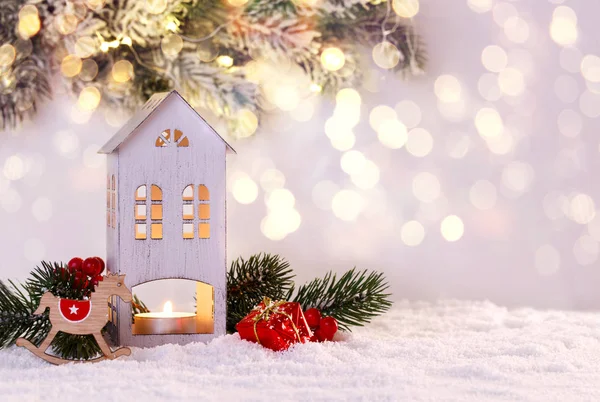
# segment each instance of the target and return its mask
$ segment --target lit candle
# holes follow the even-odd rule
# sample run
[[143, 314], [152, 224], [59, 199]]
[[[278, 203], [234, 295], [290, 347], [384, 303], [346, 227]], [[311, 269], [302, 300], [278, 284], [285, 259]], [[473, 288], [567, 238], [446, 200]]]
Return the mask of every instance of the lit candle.
[[132, 326], [132, 334], [137, 335], [168, 334], [180, 334], [197, 333], [197, 328], [196, 324], [197, 318], [196, 314], [184, 312], [173, 312], [173, 304], [168, 300], [164, 305], [162, 312], [139, 313], [134, 316], [134, 323]]

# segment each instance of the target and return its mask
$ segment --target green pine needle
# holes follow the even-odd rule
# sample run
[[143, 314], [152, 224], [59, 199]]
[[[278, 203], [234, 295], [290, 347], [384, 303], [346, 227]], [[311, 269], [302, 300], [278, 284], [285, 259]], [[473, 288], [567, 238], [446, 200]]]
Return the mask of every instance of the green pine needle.
[[318, 308], [324, 316], [332, 316], [337, 320], [340, 328], [349, 331], [351, 326], [362, 326], [367, 323], [373, 318], [386, 312], [391, 307], [392, 303], [389, 299], [390, 294], [386, 292], [389, 288], [382, 273], [372, 272], [367, 274], [366, 270], [361, 272], [353, 268], [345, 273], [337, 280], [336, 274], [330, 272], [326, 274], [324, 278], [318, 278], [300, 287], [291, 301], [299, 302], [305, 312], [309, 308]]

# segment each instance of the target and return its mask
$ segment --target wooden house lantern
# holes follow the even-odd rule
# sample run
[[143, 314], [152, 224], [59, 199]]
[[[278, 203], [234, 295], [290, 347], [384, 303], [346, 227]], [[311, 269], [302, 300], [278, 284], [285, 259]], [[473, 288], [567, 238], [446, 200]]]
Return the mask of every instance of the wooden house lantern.
[[209, 340], [225, 333], [226, 323], [226, 153], [235, 151], [216, 132], [176, 91], [153, 95], [143, 107], [98, 151], [107, 155], [107, 269], [113, 273], [125, 274], [126, 286], [133, 290], [139, 285], [171, 279], [183, 279], [195, 282], [194, 312], [182, 313], [168, 311], [132, 316], [131, 306], [117, 299], [111, 300], [109, 307], [110, 333], [117, 344], [146, 347], [169, 343], [184, 343]]

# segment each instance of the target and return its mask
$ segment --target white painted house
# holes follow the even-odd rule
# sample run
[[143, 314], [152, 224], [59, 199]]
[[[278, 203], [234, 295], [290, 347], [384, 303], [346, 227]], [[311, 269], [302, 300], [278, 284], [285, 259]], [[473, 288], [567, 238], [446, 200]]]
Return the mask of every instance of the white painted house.
[[172, 278], [180, 278], [196, 281], [196, 326], [194, 331], [184, 330], [137, 334], [132, 321], [131, 306], [117, 299], [110, 302], [109, 318], [112, 323], [111, 334], [117, 344], [132, 346], [151, 346], [168, 343], [185, 343], [195, 341], [207, 341], [226, 332], [226, 153], [236, 151], [175, 91], [153, 95], [143, 107], [98, 152], [107, 155], [107, 267], [109, 271], [126, 275], [125, 281], [128, 288], [151, 281]]

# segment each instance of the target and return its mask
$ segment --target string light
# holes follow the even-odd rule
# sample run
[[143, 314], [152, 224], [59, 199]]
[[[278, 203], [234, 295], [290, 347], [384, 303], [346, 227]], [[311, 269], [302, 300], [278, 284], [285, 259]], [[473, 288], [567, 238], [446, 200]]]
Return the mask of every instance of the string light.
[[233, 65], [234, 61], [232, 57], [227, 55], [222, 55], [217, 57], [216, 62], [221, 66], [227, 68], [231, 67]]
[[74, 77], [80, 73], [82, 66], [82, 62], [80, 58], [75, 55], [68, 55], [61, 61], [61, 72], [65, 77], [70, 78]]
[[162, 14], [166, 9], [168, 4], [168, 0], [146, 0], [146, 8], [150, 14]]
[[113, 65], [112, 72], [112, 76], [115, 81], [119, 83], [123, 83], [128, 81], [134, 77], [134, 69], [132, 64], [127, 60], [120, 60]]
[[406, 18], [413, 18], [419, 11], [420, 6], [419, 4], [419, 0], [393, 0], [392, 7], [396, 14], [401, 17]]
[[345, 62], [345, 56], [342, 50], [336, 47], [327, 47], [321, 54], [321, 63], [324, 68], [330, 71], [338, 71], [344, 66]]
[[101, 93], [96, 87], [90, 86], [82, 89], [79, 96], [78, 101], [78, 105], [82, 110], [89, 111], [95, 110], [98, 106], [100, 102], [101, 98]]
[[164, 54], [172, 57], [177, 56], [183, 47], [183, 40], [179, 35], [175, 34], [171, 34], [164, 36], [161, 42], [161, 48]]
[[0, 47], [0, 67], [7, 67], [11, 66], [14, 61], [16, 56], [16, 52], [15, 48], [11, 45], [6, 43], [1, 46]]
[[399, 62], [401, 58], [401, 54], [395, 45], [388, 41], [384, 41], [375, 45], [372, 52], [372, 56], [375, 63], [380, 67], [384, 69], [391, 69], [395, 67]]

